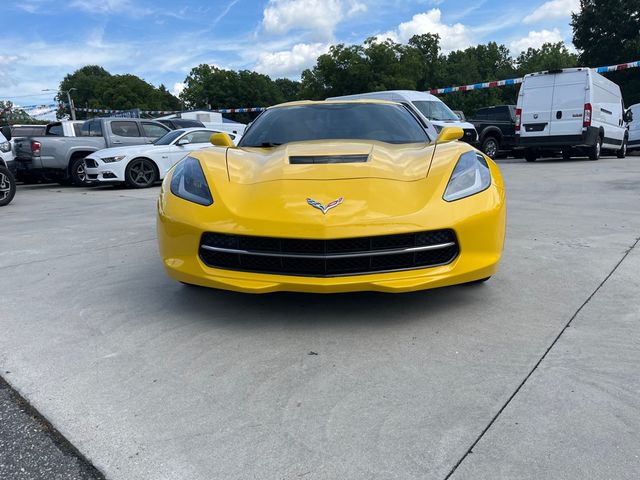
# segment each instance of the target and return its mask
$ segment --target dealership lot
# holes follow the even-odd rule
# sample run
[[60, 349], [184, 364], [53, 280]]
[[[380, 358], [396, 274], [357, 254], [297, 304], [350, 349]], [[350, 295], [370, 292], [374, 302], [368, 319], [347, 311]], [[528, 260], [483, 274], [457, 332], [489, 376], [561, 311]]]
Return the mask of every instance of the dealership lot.
[[474, 478], [591, 478], [638, 478], [640, 471], [637, 433], [640, 429], [640, 335], [640, 214], [640, 157], [606, 158], [597, 161], [500, 161], [508, 196], [508, 233], [501, 271], [485, 285], [455, 287], [403, 295], [359, 294], [324, 296], [285, 294], [254, 296], [182, 286], [165, 277], [155, 244], [155, 201], [159, 189], [77, 188], [44, 185], [20, 186], [13, 203], [0, 212], [0, 288], [4, 299], [0, 323], [0, 374], [109, 479], [265, 479]]

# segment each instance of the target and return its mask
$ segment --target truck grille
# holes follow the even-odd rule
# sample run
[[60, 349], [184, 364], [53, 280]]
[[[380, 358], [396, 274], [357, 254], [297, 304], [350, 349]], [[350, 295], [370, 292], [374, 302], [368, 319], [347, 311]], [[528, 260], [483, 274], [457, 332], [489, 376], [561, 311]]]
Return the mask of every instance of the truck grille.
[[214, 233], [206, 233], [202, 236], [199, 251], [200, 258], [209, 267], [231, 270], [301, 276], [326, 277], [386, 272], [392, 271], [424, 268], [447, 264], [453, 261], [459, 253], [459, 247], [453, 229], [440, 230], [380, 236], [319, 240], [234, 235]]

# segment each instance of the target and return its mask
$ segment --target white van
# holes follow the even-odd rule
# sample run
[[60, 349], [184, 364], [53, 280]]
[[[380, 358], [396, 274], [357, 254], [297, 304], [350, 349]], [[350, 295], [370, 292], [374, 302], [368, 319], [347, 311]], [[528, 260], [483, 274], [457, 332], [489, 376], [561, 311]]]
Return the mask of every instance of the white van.
[[591, 160], [598, 160], [602, 150], [614, 151], [621, 159], [625, 157], [628, 140], [623, 102], [619, 86], [589, 68], [571, 68], [529, 74], [524, 77], [519, 93], [516, 111], [516, 126], [517, 144], [525, 149], [525, 157], [527, 161], [535, 161], [543, 149], [561, 149], [563, 158], [567, 159], [580, 153], [587, 154]]
[[426, 92], [407, 90], [393, 90], [389, 91], [374, 92], [336, 97], [326, 99], [330, 100], [375, 99], [394, 101], [403, 104], [408, 107], [425, 122], [429, 133], [435, 138], [440, 130], [444, 127], [451, 126], [463, 128], [464, 136], [462, 140], [470, 144], [475, 144], [477, 140], [477, 133], [475, 127], [470, 123], [463, 121], [443, 102], [437, 97]]
[[628, 151], [640, 150], [640, 104], [635, 104], [629, 107], [629, 111], [631, 111], [631, 120], [628, 124]]

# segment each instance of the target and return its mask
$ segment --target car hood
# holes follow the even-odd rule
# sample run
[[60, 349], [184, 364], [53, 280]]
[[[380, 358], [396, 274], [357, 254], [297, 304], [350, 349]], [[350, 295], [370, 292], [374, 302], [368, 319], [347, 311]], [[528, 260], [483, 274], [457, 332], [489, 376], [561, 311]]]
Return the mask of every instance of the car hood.
[[96, 157], [101, 158], [112, 157], [120, 155], [128, 155], [126, 156], [138, 155], [151, 150], [151, 151], [157, 147], [148, 143], [143, 145], [130, 146], [122, 147], [116, 147], [104, 149], [98, 151], [91, 154], [90, 157]]
[[433, 145], [424, 143], [397, 145], [380, 142], [326, 141], [295, 142], [273, 148], [231, 148], [227, 150], [226, 160], [228, 177], [232, 183], [251, 184], [282, 180], [324, 180], [358, 178], [375, 178], [406, 181], [412, 181], [423, 178], [427, 175], [433, 154]]

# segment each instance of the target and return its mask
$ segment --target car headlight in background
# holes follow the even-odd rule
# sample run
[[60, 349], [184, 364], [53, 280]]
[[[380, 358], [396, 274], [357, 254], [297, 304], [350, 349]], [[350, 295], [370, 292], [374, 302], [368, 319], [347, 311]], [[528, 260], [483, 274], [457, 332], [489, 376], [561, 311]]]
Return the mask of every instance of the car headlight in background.
[[444, 194], [443, 199], [450, 202], [476, 194], [488, 188], [491, 183], [491, 176], [489, 168], [485, 159], [482, 155], [474, 151], [469, 151], [461, 155], [452, 174]]
[[106, 163], [111, 163], [120, 161], [126, 157], [125, 155], [120, 155], [118, 156], [101, 158], [102, 161]]
[[0, 143], [0, 152], [6, 153], [11, 152], [12, 149], [11, 146], [10, 142], [7, 141], [5, 142]]
[[195, 158], [191, 157], [186, 157], [175, 166], [171, 179], [170, 190], [174, 195], [185, 200], [206, 206], [213, 204], [213, 199], [199, 161]]

